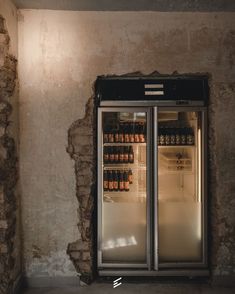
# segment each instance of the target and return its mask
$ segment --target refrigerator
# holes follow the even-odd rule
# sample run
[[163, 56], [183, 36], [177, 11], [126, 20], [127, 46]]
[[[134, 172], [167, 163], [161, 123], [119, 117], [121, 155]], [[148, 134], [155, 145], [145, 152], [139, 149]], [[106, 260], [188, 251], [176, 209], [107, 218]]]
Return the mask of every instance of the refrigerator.
[[97, 269], [100, 276], [208, 276], [207, 247], [207, 117], [208, 81], [206, 76], [174, 76], [148, 77], [142, 76], [108, 77], [102, 76], [97, 79], [95, 87], [97, 112]]

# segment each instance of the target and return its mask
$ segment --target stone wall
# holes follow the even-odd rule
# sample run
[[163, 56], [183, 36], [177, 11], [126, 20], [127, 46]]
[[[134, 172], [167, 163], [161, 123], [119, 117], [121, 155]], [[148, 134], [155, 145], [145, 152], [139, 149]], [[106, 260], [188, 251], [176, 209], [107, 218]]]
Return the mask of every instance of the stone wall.
[[12, 98], [15, 91], [17, 80], [17, 61], [9, 52], [9, 45], [10, 39], [5, 25], [5, 21], [1, 15], [0, 18], [0, 293], [12, 293], [15, 281], [18, 274], [17, 270], [19, 265], [19, 261], [20, 249], [16, 233], [18, 229], [16, 224], [19, 220], [18, 213], [18, 208], [19, 202], [17, 198], [16, 188], [18, 177], [18, 161], [15, 141], [11, 134], [12, 120], [12, 114], [14, 103]]
[[86, 106], [86, 110], [85, 117], [76, 121], [69, 129], [68, 138], [68, 148], [67, 150], [71, 157], [75, 162], [76, 186], [76, 195], [79, 203], [78, 214], [78, 228], [81, 238], [74, 242], [69, 244], [67, 251], [77, 271], [80, 275], [81, 281], [88, 283], [92, 281], [95, 271], [93, 266], [95, 266], [96, 247], [94, 242], [95, 238], [95, 226], [96, 222], [94, 212], [94, 204], [96, 201], [96, 127], [96, 118], [94, 104], [94, 99], [90, 98]]

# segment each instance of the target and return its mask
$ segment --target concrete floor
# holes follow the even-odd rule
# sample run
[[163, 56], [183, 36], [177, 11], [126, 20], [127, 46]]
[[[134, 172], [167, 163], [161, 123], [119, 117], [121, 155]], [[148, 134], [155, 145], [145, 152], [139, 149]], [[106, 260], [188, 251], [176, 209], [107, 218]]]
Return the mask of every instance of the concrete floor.
[[226, 294], [235, 293], [235, 288], [215, 287], [205, 284], [167, 284], [145, 283], [138, 284], [134, 283], [124, 283], [118, 287], [114, 289], [112, 283], [94, 283], [89, 286], [78, 287], [58, 288], [33, 288], [25, 290], [23, 293], [28, 294], [78, 294], [78, 293], [85, 294], [148, 294], [221, 294]]

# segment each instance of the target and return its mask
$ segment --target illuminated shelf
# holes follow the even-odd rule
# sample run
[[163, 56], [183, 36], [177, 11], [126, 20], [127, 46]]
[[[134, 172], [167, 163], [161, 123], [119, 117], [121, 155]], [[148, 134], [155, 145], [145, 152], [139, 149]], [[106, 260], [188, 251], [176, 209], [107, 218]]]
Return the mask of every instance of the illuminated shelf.
[[144, 170], [148, 169], [146, 167], [146, 165], [136, 164], [104, 164], [103, 167], [104, 170], [110, 170], [115, 169], [117, 170], [122, 169], [120, 170], [125, 169], [131, 169]]
[[162, 149], [167, 148], [195, 148], [195, 145], [158, 145], [158, 146], [159, 149], [164, 148]]
[[103, 191], [103, 196], [106, 197], [119, 197], [123, 196], [126, 197], [130, 196], [134, 197], [132, 196], [139, 197], [146, 197], [146, 192], [129, 191], [115, 191], [111, 192], [105, 191], [104, 193]]
[[115, 143], [103, 143], [103, 146], [127, 146], [131, 145], [136, 146], [146, 146], [146, 143], [120, 143], [122, 142], [118, 143], [114, 142]]

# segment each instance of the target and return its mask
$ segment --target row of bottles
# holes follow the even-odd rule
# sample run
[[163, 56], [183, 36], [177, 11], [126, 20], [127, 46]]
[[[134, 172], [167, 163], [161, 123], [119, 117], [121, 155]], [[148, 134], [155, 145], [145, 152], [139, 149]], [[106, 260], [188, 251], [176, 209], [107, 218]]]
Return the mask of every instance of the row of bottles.
[[106, 143], [145, 143], [146, 141], [146, 124], [142, 122], [121, 122], [118, 126], [114, 127], [110, 126], [106, 126], [104, 129], [103, 142]]
[[104, 162], [105, 164], [128, 163], [134, 163], [134, 154], [133, 147], [131, 146], [104, 146], [104, 151], [103, 156]]
[[103, 185], [104, 191], [111, 191], [109, 192], [116, 191], [129, 191], [129, 187], [133, 182], [133, 177], [132, 170], [130, 169], [128, 170], [104, 170], [103, 179]]
[[169, 128], [160, 127], [158, 130], [158, 145], [194, 145], [194, 133], [192, 128], [187, 127], [181, 128], [177, 128], [173, 127]]

